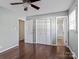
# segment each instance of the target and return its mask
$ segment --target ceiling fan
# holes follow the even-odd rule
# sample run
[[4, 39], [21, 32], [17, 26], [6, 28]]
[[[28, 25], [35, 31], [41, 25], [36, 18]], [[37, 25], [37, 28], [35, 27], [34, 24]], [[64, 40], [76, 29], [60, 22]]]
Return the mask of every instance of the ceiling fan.
[[[22, 2], [10, 3], [12, 5], [16, 5], [25, 4], [26, 3], [32, 5], [30, 6], [38, 10], [41, 8], [31, 3], [39, 1], [41, 0], [22, 0]], [[24, 11], [27, 11], [28, 7], [26, 7], [25, 6]]]

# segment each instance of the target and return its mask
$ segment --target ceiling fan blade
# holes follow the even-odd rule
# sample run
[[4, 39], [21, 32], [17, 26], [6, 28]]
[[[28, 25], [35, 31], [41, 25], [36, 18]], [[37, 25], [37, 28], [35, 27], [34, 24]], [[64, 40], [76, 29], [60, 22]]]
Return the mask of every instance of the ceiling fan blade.
[[23, 4], [23, 2], [19, 2], [15, 3], [9, 3], [12, 5], [16, 5]]
[[30, 0], [31, 3], [36, 2], [41, 0]]
[[31, 4], [31, 8], [32, 7], [38, 10], [41, 8], [33, 4]]

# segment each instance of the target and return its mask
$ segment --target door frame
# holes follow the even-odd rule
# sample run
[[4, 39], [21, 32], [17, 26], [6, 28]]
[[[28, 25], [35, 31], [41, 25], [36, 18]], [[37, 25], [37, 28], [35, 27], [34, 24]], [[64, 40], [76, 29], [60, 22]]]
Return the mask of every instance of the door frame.
[[19, 20], [19, 42], [22, 41], [24, 42], [25, 40], [25, 21], [20, 19]]
[[[58, 16], [56, 17], [56, 45], [57, 45], [57, 18], [65, 18], [64, 20], [67, 20], [67, 39], [65, 40], [65, 38], [64, 38], [64, 44], [66, 46], [68, 45], [68, 16]], [[66, 41], [67, 40], [67, 42]], [[64, 22], [63, 22], [64, 23]], [[65, 37], [65, 36], [64, 36]]]

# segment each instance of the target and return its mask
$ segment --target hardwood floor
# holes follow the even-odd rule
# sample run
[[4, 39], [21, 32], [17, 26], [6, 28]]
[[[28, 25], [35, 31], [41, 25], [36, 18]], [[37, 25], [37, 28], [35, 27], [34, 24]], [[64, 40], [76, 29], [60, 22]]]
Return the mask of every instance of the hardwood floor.
[[72, 55], [70, 51], [67, 47], [61, 47], [53, 46], [38, 44], [25, 44], [22, 42], [19, 43], [20, 46], [18, 47], [16, 47], [7, 51], [0, 54], [0, 59], [73, 59]]

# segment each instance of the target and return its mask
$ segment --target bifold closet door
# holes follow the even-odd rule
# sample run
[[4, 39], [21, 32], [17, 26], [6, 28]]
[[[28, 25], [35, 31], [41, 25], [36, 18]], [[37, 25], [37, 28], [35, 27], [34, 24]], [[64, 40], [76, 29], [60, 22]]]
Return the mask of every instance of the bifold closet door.
[[36, 43], [43, 44], [50, 44], [50, 19], [37, 19], [36, 22]]
[[25, 27], [25, 42], [28, 43], [33, 43], [33, 18], [32, 20], [28, 19], [30, 20], [26, 20]]
[[56, 18], [55, 17], [51, 17], [50, 20], [50, 42], [51, 46], [52, 44], [56, 44]]
[[[62, 37], [64, 38], [64, 41], [67, 46], [68, 42], [68, 23], [67, 25], [68, 21], [67, 23], [67, 17], [61, 17], [63, 16], [59, 17], [54, 17], [40, 18], [33, 18], [35, 19], [32, 18], [28, 20], [26, 20], [25, 31], [26, 35], [25, 33], [25, 39], [26, 43], [34, 43], [45, 44], [49, 45], [48, 44], [50, 45], [57, 44], [57, 40]], [[63, 23], [64, 25], [65, 26], [62, 25]]]

